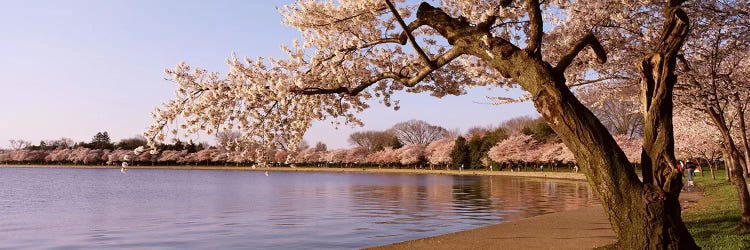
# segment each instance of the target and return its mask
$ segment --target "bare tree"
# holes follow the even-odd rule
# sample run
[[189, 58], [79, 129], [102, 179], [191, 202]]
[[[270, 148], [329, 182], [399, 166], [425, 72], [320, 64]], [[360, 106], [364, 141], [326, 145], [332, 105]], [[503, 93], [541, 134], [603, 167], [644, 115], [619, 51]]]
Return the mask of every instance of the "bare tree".
[[468, 138], [481, 137], [490, 132], [494, 130], [494, 129], [490, 127], [485, 127], [478, 126], [467, 129], [466, 138]]
[[310, 146], [308, 142], [304, 140], [302, 140], [297, 147], [298, 150], [301, 151], [305, 150], [310, 148]]
[[529, 116], [522, 116], [520, 117], [516, 117], [505, 121], [500, 124], [500, 127], [504, 128], [510, 134], [520, 134], [526, 128], [530, 128], [534, 127], [537, 122], [536, 120], [539, 119]]
[[351, 134], [348, 140], [350, 143], [366, 149], [370, 151], [377, 151], [381, 150], [385, 147], [389, 146], [393, 142], [396, 137], [391, 129], [384, 131], [368, 131], [356, 132]]
[[240, 139], [242, 135], [240, 132], [236, 131], [221, 131], [223, 132], [218, 132], [216, 135], [216, 140], [218, 145], [226, 146], [234, 144], [236, 141]]
[[23, 140], [21, 139], [10, 139], [9, 142], [10, 144], [10, 148], [13, 150], [18, 150], [26, 148], [32, 145], [30, 141]]
[[64, 137], [61, 138], [57, 140], [48, 141], [47, 144], [47, 145], [55, 147], [56, 149], [60, 149], [71, 148], [73, 147], [75, 143], [72, 139]]
[[433, 125], [421, 120], [410, 120], [405, 122], [399, 123], [393, 126], [392, 129], [396, 137], [403, 144], [424, 144], [426, 145], [447, 135], [447, 130], [442, 127]]
[[317, 152], [323, 152], [327, 151], [327, 145], [325, 143], [321, 142], [317, 142], [314, 148], [314, 151]]

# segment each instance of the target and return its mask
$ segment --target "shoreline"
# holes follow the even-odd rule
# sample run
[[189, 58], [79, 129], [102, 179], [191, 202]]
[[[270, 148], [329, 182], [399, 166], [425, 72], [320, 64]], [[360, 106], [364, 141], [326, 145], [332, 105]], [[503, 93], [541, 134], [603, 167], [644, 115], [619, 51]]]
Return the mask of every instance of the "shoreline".
[[[375, 173], [398, 174], [424, 174], [447, 175], [491, 176], [506, 176], [551, 179], [587, 181], [584, 173], [560, 172], [524, 172], [473, 170], [439, 170], [417, 169], [365, 168], [336, 168], [298, 167], [294, 168], [286, 167], [262, 167], [234, 166], [130, 166], [126, 169], [133, 170], [139, 169], [180, 170], [209, 170], [232, 171], [258, 171], [281, 172], [327, 172], [350, 173]], [[76, 169], [120, 169], [120, 166], [99, 166], [77, 165], [12, 165], [2, 164], [0, 168], [53, 168]]]
[[618, 240], [601, 205], [596, 205], [578, 209], [547, 214], [525, 218], [519, 220], [490, 225], [446, 234], [366, 248], [366, 250], [404, 250], [419, 249], [442, 250], [465, 249], [595, 249], [614, 244]]
[[[506, 222], [434, 236], [365, 248], [369, 250], [404, 250], [419, 249], [442, 250], [465, 249], [595, 249], [605, 247], [616, 243], [617, 239], [602, 205], [598, 204], [593, 206], [530, 217], [514, 221]], [[703, 192], [687, 192], [679, 196], [683, 212], [691, 209], [702, 201]]]

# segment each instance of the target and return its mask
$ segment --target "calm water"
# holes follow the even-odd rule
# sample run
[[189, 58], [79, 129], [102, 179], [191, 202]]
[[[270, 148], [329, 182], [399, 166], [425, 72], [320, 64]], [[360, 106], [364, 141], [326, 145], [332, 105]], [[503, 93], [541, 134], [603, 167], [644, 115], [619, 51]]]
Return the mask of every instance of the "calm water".
[[268, 177], [261, 172], [157, 170], [131, 170], [124, 174], [118, 169], [50, 169], [0, 168], [0, 249], [101, 249], [105, 248], [192, 249], [349, 249], [373, 246], [443, 234], [557, 211], [570, 210], [597, 203], [587, 184], [582, 182], [541, 180], [508, 177], [424, 175], [271, 172]]

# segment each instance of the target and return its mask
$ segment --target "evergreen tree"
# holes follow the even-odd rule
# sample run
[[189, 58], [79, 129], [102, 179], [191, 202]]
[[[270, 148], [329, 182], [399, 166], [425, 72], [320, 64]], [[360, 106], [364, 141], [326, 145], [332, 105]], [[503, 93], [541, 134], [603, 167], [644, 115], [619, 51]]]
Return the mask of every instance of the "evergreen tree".
[[103, 132], [98, 132], [93, 138], [90, 144], [89, 145], [90, 148], [99, 149], [112, 149], [115, 147], [114, 146], [108, 134], [109, 133], [105, 131]]
[[174, 150], [181, 151], [185, 149], [185, 147], [183, 143], [179, 140], [177, 140], [174, 144]]
[[532, 135], [533, 138], [538, 141], [542, 143], [545, 143], [550, 139], [557, 135], [556, 134], [548, 124], [548, 123], [543, 120], [544, 119], [539, 119], [537, 124], [535, 125], [534, 132]]
[[198, 151], [197, 148], [197, 147], [192, 140], [189, 140], [188, 144], [185, 147], [188, 153], [194, 153]]
[[135, 137], [123, 139], [118, 143], [117, 143], [116, 147], [121, 149], [132, 150], [140, 146], [147, 146], [147, 143], [145, 139], [141, 136], [135, 136]]
[[389, 144], [390, 147], [392, 147], [392, 149], [398, 149], [404, 146], [404, 144], [397, 138], [395, 137], [394, 136]]
[[468, 146], [469, 165], [464, 167], [474, 169], [478, 169], [482, 167], [481, 159], [487, 152], [482, 152], [483, 140], [484, 137], [480, 137], [472, 137], [469, 141], [467, 146]]
[[469, 153], [469, 149], [465, 137], [459, 136], [455, 141], [454, 147], [451, 153], [452, 163], [457, 168], [464, 166], [464, 168], [468, 167], [470, 163]]

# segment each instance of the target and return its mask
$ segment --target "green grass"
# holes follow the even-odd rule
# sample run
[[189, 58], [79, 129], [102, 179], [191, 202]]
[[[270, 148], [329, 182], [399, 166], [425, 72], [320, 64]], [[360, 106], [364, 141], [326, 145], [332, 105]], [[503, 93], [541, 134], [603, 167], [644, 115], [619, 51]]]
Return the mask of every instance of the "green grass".
[[704, 176], [695, 176], [695, 184], [704, 188], [705, 196], [696, 207], [689, 209], [683, 213], [683, 220], [699, 246], [705, 249], [750, 249], [750, 235], [739, 235], [735, 229], [740, 217], [740, 212], [737, 194], [736, 190], [733, 185], [725, 180], [725, 175], [724, 171], [717, 171], [716, 180], [712, 180], [709, 173]]

